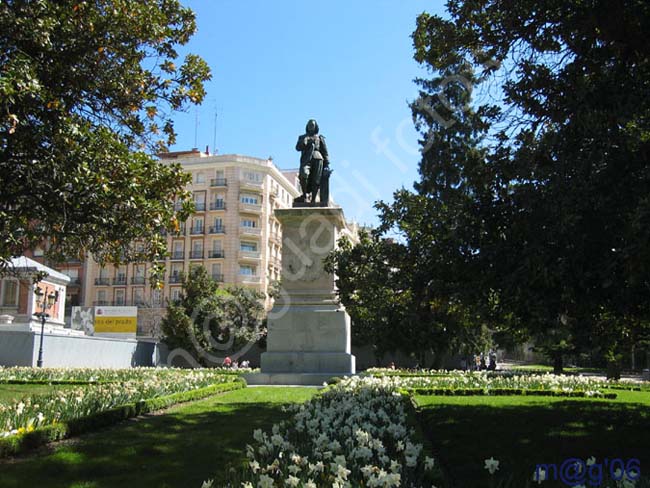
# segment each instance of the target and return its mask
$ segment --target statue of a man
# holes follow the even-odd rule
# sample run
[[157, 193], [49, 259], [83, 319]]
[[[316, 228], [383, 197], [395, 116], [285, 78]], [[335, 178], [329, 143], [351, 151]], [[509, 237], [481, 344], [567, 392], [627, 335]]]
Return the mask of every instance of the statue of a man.
[[[296, 150], [301, 152], [299, 175], [299, 180], [302, 192], [302, 196], [295, 199], [296, 202], [307, 202], [308, 195], [310, 204], [315, 205], [316, 197], [321, 186], [321, 178], [329, 178], [329, 158], [324, 136], [319, 135], [319, 128], [317, 122], [311, 118], [306, 125], [306, 133], [300, 136], [296, 145]], [[324, 199], [321, 193], [321, 204], [327, 205], [328, 195]]]

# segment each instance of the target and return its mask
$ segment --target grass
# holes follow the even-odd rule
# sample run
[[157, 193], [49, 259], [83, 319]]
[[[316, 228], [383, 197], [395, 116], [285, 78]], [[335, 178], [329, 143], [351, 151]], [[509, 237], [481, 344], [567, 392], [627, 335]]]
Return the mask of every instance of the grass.
[[[484, 460], [493, 457], [501, 462], [495, 479], [507, 480], [510, 486], [524, 487], [531, 479], [537, 463], [558, 463], [570, 457], [585, 459], [594, 456], [599, 460], [617, 458], [624, 459], [639, 458], [642, 469], [650, 464], [650, 445], [647, 440], [650, 424], [650, 393], [617, 391], [617, 400], [573, 399], [546, 397], [444, 397], [419, 396], [415, 398], [420, 408], [420, 419], [425, 433], [433, 447], [434, 453], [454, 486], [461, 487], [490, 486], [490, 476], [484, 468]], [[543, 486], [566, 486], [558, 482], [554, 485], [546, 481]]]
[[4, 384], [0, 383], [0, 403], [7, 404], [11, 403], [33, 395], [48, 394], [56, 391], [80, 387], [77, 385], [58, 385], [36, 384]]
[[[251, 441], [254, 428], [267, 428], [288, 416], [281, 409], [284, 404], [306, 401], [316, 392], [317, 388], [258, 388], [252, 387], [171, 408], [162, 415], [149, 416], [126, 422], [115, 427], [84, 436], [73, 442], [67, 442], [28, 457], [0, 463], [0, 486], [7, 488], [31, 486], [77, 488], [136, 487], [141, 488], [200, 487], [203, 480], [210, 478], [224, 480], [230, 466], [239, 466], [245, 457], [245, 445]], [[224, 486], [218, 482], [214, 486]]]

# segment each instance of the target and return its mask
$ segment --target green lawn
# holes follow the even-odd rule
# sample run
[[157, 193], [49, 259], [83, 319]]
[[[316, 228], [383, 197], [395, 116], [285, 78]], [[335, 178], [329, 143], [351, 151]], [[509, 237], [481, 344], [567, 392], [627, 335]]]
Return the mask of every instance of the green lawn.
[[[416, 400], [421, 409], [420, 418], [425, 434], [433, 446], [434, 452], [454, 486], [463, 487], [491, 486], [488, 473], [484, 468], [484, 460], [491, 457], [501, 461], [497, 480], [509, 480], [509, 486], [521, 488], [530, 480], [537, 463], [559, 463], [570, 457], [586, 459], [594, 455], [598, 460], [639, 458], [643, 474], [645, 467], [650, 466], [650, 443], [647, 436], [650, 431], [650, 393], [617, 391], [618, 398], [614, 400], [573, 399], [544, 397], [459, 397], [417, 396]], [[560, 483], [554, 484], [547, 482], [541, 486], [567, 486]]]
[[58, 385], [36, 384], [4, 384], [0, 383], [0, 403], [8, 404], [15, 400], [19, 400], [25, 397], [35, 395], [53, 393], [54, 391], [79, 387], [79, 385]]
[[125, 422], [115, 427], [84, 436], [77, 440], [17, 460], [0, 462], [0, 487], [5, 488], [37, 486], [41, 488], [58, 487], [92, 488], [117, 487], [159, 488], [176, 487], [183, 488], [200, 487], [203, 480], [227, 475], [227, 466], [240, 464], [245, 456], [245, 445], [251, 442], [253, 428], [267, 428], [288, 416], [280, 410], [283, 404], [306, 401], [316, 392], [317, 388], [258, 388], [252, 387], [171, 408], [162, 415], [156, 415]]

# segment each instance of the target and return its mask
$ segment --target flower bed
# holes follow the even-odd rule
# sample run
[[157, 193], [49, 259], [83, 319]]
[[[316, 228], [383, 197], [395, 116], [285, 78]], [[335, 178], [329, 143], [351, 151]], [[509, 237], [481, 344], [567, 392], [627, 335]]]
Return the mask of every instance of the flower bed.
[[[390, 487], [430, 486], [440, 476], [432, 458], [424, 457], [422, 444], [416, 442], [416, 431], [410, 422], [412, 405], [407, 397], [398, 393], [394, 384], [386, 378], [356, 377], [341, 381], [305, 404], [295, 407], [293, 416], [289, 421], [274, 426], [271, 432], [254, 431], [255, 446], [247, 446], [248, 465], [236, 486], [247, 488], [297, 487], [312, 488], [323, 486], [338, 488], [355, 486]], [[203, 486], [212, 486], [208, 480]]]
[[[121, 369], [75, 368], [43, 368], [21, 367], [0, 367], [0, 383], [21, 383], [68, 384], [121, 382], [130, 380], [159, 379], [166, 377], [177, 377], [179, 371], [188, 371], [175, 368], [162, 368], [140, 367]], [[195, 371], [202, 371], [214, 375], [236, 375], [253, 371], [250, 369], [213, 368]]]
[[[44, 395], [37, 395], [9, 404], [0, 404], [0, 438], [31, 431], [38, 427], [89, 416], [118, 406], [201, 388], [211, 385], [244, 380], [221, 374], [219, 370], [203, 369], [189, 370], [173, 369], [136, 368], [132, 370], [58, 370], [50, 369], [42, 373], [38, 369], [28, 368], [9, 368], [13, 370], [20, 369], [19, 373], [24, 380], [31, 377], [40, 380], [45, 376], [79, 381], [84, 378], [89, 381], [98, 380], [106, 381], [110, 378], [112, 382], [108, 384], [91, 384]], [[14, 371], [10, 376], [16, 376]]]

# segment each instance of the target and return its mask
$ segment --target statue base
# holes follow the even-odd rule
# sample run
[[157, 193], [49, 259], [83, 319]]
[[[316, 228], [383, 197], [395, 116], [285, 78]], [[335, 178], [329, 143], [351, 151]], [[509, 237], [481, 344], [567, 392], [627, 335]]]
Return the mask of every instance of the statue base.
[[355, 374], [355, 358], [351, 353], [351, 321], [343, 306], [337, 302], [334, 276], [323, 269], [323, 260], [335, 246], [345, 226], [342, 209], [333, 207], [306, 207], [275, 210], [283, 228], [282, 267], [282, 292], [269, 315], [268, 323], [267, 351], [261, 355], [261, 377], [246, 377], [253, 384], [320, 384], [328, 378]]

